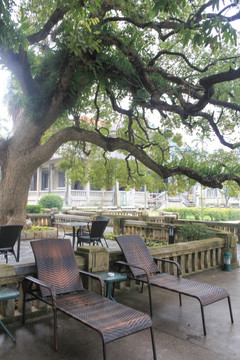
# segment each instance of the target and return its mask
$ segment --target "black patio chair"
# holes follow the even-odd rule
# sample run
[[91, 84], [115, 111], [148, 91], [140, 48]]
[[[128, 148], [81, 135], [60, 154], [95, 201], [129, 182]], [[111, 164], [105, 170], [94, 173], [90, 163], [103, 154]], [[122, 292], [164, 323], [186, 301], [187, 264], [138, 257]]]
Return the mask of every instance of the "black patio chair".
[[[23, 227], [22, 225], [3, 225], [5, 226], [0, 226], [0, 254], [4, 254], [5, 260], [6, 258], [6, 263], [8, 263], [8, 253], [10, 253], [14, 255], [16, 262], [19, 262], [20, 254], [21, 231]], [[15, 252], [14, 247], [16, 243], [17, 241], [17, 255]]]
[[86, 243], [90, 245], [90, 244], [97, 245], [100, 243], [103, 246], [101, 239], [104, 239], [107, 245], [106, 240], [104, 236], [104, 232], [107, 226], [108, 222], [109, 221], [95, 220], [93, 221], [92, 221], [90, 230], [87, 232], [82, 233], [82, 232], [78, 230], [77, 233], [77, 244], [83, 245], [81, 244]]
[[[206, 335], [206, 330], [204, 312], [204, 307], [224, 299], [228, 299], [231, 322], [233, 323], [233, 319], [230, 296], [226, 289], [217, 286], [196, 281], [180, 277], [180, 265], [176, 262], [171, 260], [159, 258], [153, 258], [143, 239], [138, 235], [123, 235], [121, 236], [115, 237], [124, 255], [126, 262], [118, 261], [117, 264], [122, 265], [126, 265], [131, 272], [128, 276], [131, 279], [137, 280], [148, 286], [149, 296], [150, 314], [152, 314], [151, 286], [156, 286], [156, 287], [172, 291], [179, 294], [180, 307], [182, 304], [182, 300], [181, 296], [184, 295], [195, 298], [199, 301], [201, 309], [202, 320], [204, 335]], [[158, 261], [164, 263], [171, 263], [177, 267], [177, 276], [172, 275], [159, 271], [157, 264]]]
[[[38, 299], [48, 304], [53, 308], [54, 322], [54, 349], [58, 350], [57, 333], [57, 312], [60, 311], [89, 327], [97, 331], [101, 337], [103, 348], [103, 359], [107, 359], [106, 348], [106, 344], [119, 339], [146, 329], [150, 329], [152, 343], [153, 355], [154, 360], [156, 360], [156, 354], [153, 335], [151, 318], [148, 315], [113, 301], [104, 297], [104, 284], [102, 279], [98, 276], [78, 269], [73, 249], [69, 239], [55, 238], [57, 239], [45, 239], [31, 242], [35, 258], [37, 270], [37, 278], [28, 275], [23, 282], [23, 325], [25, 322], [25, 303], [34, 299]], [[96, 279], [100, 282], [100, 290], [101, 295], [84, 289], [80, 274], [86, 275]], [[76, 334], [77, 337], [85, 335]]]
[[[106, 221], [107, 222], [107, 226], [110, 220], [110, 218], [106, 216], [99, 216], [95, 219], [101, 221]], [[105, 242], [107, 249], [108, 247], [108, 245], [105, 237], [103, 233], [103, 236], [102, 236]]]

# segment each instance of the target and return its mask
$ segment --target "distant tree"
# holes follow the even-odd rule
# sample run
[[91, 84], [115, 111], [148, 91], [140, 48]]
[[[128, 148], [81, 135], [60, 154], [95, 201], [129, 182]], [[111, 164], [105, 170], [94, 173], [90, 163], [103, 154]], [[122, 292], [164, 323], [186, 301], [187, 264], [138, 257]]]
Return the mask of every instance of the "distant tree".
[[231, 198], [235, 198], [238, 199], [240, 195], [240, 189], [238, 185], [234, 182], [229, 181], [229, 182], [226, 183], [220, 191], [224, 197], [225, 201], [225, 206], [227, 207], [229, 206], [229, 202]]

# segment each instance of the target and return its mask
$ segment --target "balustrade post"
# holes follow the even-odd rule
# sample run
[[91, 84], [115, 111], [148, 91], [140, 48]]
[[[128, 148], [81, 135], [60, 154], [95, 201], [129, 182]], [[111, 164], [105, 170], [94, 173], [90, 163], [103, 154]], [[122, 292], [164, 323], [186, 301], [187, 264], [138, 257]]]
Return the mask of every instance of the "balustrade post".
[[[84, 270], [93, 273], [104, 271], [109, 271], [109, 253], [106, 248], [102, 247], [94, 246], [81, 246], [75, 251], [75, 255], [78, 266], [80, 265]], [[89, 290], [98, 291], [99, 286], [98, 281], [94, 280], [89, 277], [83, 277], [84, 286]], [[84, 263], [83, 268], [82, 263]]]

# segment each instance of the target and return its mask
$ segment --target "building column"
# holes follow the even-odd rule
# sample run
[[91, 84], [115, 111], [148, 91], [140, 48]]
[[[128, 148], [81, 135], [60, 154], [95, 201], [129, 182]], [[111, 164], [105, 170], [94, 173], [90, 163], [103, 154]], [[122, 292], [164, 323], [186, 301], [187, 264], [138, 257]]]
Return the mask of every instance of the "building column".
[[86, 185], [86, 204], [88, 204], [89, 206], [90, 202], [90, 184], [89, 181]]
[[69, 202], [69, 186], [67, 176], [65, 173], [65, 184], [64, 199], [64, 205], [66, 206]]
[[37, 170], [37, 194], [36, 192], [37, 200], [36, 198], [37, 202], [38, 203], [40, 195], [41, 187], [41, 168], [40, 166]]
[[49, 167], [49, 180], [48, 193], [52, 193], [53, 187], [53, 164], [50, 164]]
[[115, 185], [114, 189], [115, 187], [114, 201], [114, 205], [117, 206], [118, 209], [120, 206], [120, 198], [119, 187], [119, 183], [117, 180]]

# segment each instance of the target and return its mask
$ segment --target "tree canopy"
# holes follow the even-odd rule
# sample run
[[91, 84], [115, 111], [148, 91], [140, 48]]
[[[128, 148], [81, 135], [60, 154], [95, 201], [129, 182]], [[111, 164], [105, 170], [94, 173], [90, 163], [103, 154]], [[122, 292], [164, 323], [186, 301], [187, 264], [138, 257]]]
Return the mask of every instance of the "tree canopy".
[[[40, 164], [49, 159], [62, 144], [72, 141], [78, 144], [78, 149], [85, 155], [92, 151], [89, 144], [99, 147], [103, 150], [106, 162], [114, 150], [122, 153], [128, 163], [129, 159], [135, 159], [135, 166], [128, 168], [129, 174], [140, 171], [138, 161], [164, 179], [174, 176], [184, 176], [205, 186], [222, 188], [225, 181], [234, 181], [240, 186], [240, 164], [230, 158], [238, 159], [239, 139], [240, 81], [240, 65], [239, 36], [235, 24], [240, 18], [239, 0], [230, 0], [226, 3], [219, 0], [201, 1], [169, 0], [110, 1], [100, 0], [26, 0], [14, 1], [0, 0], [0, 57], [2, 66], [11, 71], [12, 77], [8, 95], [8, 105], [13, 121], [13, 133], [6, 139], [0, 139], [0, 162], [2, 177], [0, 192], [1, 201], [7, 201], [3, 194], [9, 186], [9, 179], [13, 176], [18, 177], [18, 171], [25, 175], [24, 186], [28, 190], [32, 174]], [[184, 146], [184, 135], [188, 133], [210, 139], [214, 137], [228, 150], [227, 156], [223, 151], [209, 155], [205, 149], [198, 151], [189, 144]], [[5, 222], [14, 217], [13, 202], [3, 210]], [[26, 165], [20, 162], [12, 166], [17, 157], [24, 159]]]

